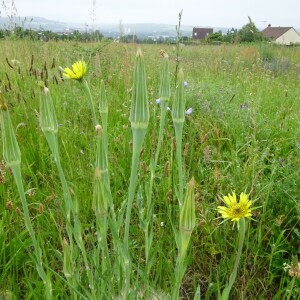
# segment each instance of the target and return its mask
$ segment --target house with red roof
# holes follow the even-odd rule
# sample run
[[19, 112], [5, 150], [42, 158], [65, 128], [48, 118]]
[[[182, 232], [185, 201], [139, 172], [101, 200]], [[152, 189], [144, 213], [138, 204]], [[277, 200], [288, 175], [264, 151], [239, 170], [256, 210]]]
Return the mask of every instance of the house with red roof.
[[300, 36], [298, 32], [292, 27], [273, 27], [270, 25], [262, 31], [262, 35], [273, 42], [278, 44], [287, 45], [300, 44]]

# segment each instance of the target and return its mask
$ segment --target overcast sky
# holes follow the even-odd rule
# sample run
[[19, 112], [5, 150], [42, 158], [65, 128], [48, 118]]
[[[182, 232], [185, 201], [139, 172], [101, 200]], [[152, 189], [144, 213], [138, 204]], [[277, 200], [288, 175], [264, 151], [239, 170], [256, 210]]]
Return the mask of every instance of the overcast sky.
[[93, 2], [96, 2], [95, 11], [96, 23], [119, 23], [122, 18], [123, 24], [134, 23], [150, 23], [177, 24], [178, 20], [178, 14], [183, 8], [182, 24], [196, 26], [227, 27], [232, 27], [239, 28], [248, 22], [248, 16], [250, 16], [257, 27], [261, 28], [270, 24], [273, 26], [292, 26], [296, 28], [300, 28], [300, 0], [286, 0], [282, 1], [276, 0], [207, 0], [205, 1], [197, 0], [95, 0], [15, 0], [19, 16], [38, 16], [60, 21], [82, 23], [92, 23], [92, 19]]

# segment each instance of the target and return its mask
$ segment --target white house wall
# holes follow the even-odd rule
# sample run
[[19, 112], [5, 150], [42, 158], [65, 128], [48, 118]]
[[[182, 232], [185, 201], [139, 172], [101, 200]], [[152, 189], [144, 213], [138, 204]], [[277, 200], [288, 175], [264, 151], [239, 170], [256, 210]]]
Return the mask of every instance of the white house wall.
[[275, 42], [279, 44], [288, 45], [298, 43], [300, 43], [300, 35], [292, 28], [289, 30], [278, 38], [277, 38]]

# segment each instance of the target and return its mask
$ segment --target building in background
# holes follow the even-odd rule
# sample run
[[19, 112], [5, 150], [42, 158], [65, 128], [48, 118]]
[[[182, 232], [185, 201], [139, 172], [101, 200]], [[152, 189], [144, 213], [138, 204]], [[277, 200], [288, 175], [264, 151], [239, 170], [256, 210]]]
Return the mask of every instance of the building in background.
[[204, 28], [194, 27], [193, 29], [193, 33], [192, 38], [196, 40], [196, 39], [201, 40], [201, 39], [205, 39], [209, 36], [208, 35], [213, 33], [213, 28]]
[[263, 37], [264, 37], [270, 40], [275, 43], [285, 45], [300, 44], [300, 36], [298, 32], [292, 27], [272, 27], [271, 25], [267, 25], [269, 26], [263, 30], [262, 33]]

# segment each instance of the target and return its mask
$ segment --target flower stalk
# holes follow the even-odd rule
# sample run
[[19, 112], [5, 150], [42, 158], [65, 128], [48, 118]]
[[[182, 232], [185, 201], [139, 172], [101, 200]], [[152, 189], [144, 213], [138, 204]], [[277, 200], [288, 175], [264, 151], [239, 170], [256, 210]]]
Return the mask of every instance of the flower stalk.
[[96, 163], [94, 179], [93, 202], [93, 209], [96, 217], [97, 231], [97, 237], [98, 241], [96, 255], [96, 263], [95, 268], [98, 270], [100, 266], [99, 263], [99, 253], [102, 253], [102, 261], [101, 265], [103, 274], [106, 270], [110, 270], [109, 253], [107, 243], [107, 215], [108, 209], [110, 205], [110, 193], [108, 175], [103, 138], [103, 133], [101, 125], [96, 125], [97, 142]]
[[[55, 111], [49, 89], [45, 87], [40, 99], [40, 125], [52, 153], [60, 178], [63, 190], [66, 218], [66, 229], [69, 241], [69, 247], [63, 247], [64, 250], [68, 250], [68, 253], [64, 253], [64, 255], [69, 256], [69, 259], [75, 260], [74, 256], [74, 238], [76, 243], [82, 254], [87, 275], [89, 279], [89, 283], [92, 294], [94, 293], [94, 284], [93, 273], [90, 269], [85, 248], [83, 241], [81, 231], [82, 233], [80, 218], [79, 220], [78, 204], [75, 200], [73, 203], [69, 188], [61, 164], [58, 146], [57, 134], [58, 130], [58, 125]], [[75, 269], [69, 268], [66, 278], [72, 280], [73, 276], [69, 276], [70, 270], [74, 275]]]
[[21, 200], [24, 218], [25, 225], [27, 230], [28, 231], [34, 248], [34, 252], [36, 261], [36, 268], [38, 273], [44, 284], [45, 288], [45, 296], [47, 300], [52, 299], [52, 285], [51, 280], [49, 275], [47, 275], [44, 269], [42, 258], [42, 252], [37, 239], [32, 225], [28, 208], [28, 204], [26, 198], [24, 188], [22, 181], [21, 168], [21, 153], [16, 139], [11, 120], [9, 112], [3, 98], [2, 100], [1, 107], [1, 112], [2, 122], [1, 127], [2, 131], [3, 151], [4, 160], [6, 161], [7, 166], [11, 168], [17, 187], [19, 195]]
[[243, 245], [245, 236], [246, 227], [245, 226], [245, 220], [246, 219], [242, 218], [238, 220], [239, 230], [239, 236], [238, 249], [235, 260], [233, 270], [230, 276], [229, 281], [227, 285], [223, 291], [221, 296], [221, 300], [225, 300], [229, 299], [230, 292], [233, 285], [235, 281], [237, 273], [237, 271], [240, 259], [242, 252]]
[[100, 123], [97, 120], [95, 109], [95, 107], [93, 97], [92, 95], [87, 81], [83, 78], [82, 83], [88, 95], [89, 103], [92, 114], [93, 125], [95, 126]]
[[[132, 100], [131, 104], [130, 117], [133, 139], [132, 159], [130, 181], [129, 185], [127, 206], [126, 211], [124, 239], [123, 239], [125, 250], [125, 255], [129, 256], [129, 233], [131, 213], [137, 182], [137, 174], [140, 154], [148, 126], [149, 118], [149, 114], [148, 99], [146, 81], [146, 75], [143, 56], [141, 50], [138, 50], [136, 55], [133, 79]], [[125, 295], [128, 295], [130, 284], [131, 265], [129, 257], [129, 266], [126, 267], [125, 274]]]
[[245, 222], [245, 218], [248, 218], [252, 216], [251, 211], [253, 210], [250, 208], [252, 201], [248, 199], [248, 195], [242, 192], [240, 196], [239, 202], [234, 191], [233, 193], [223, 197], [223, 200], [226, 206], [218, 206], [218, 211], [222, 216], [226, 220], [230, 220], [234, 222], [237, 222], [238, 226], [239, 234], [238, 248], [234, 264], [233, 270], [230, 276], [229, 281], [227, 285], [224, 289], [220, 297], [220, 300], [225, 300], [229, 299], [230, 292], [236, 278], [239, 263], [242, 252], [243, 244], [244, 243], [246, 227]]
[[[164, 61], [162, 65], [161, 76], [160, 88], [159, 92], [160, 98], [160, 119], [158, 140], [155, 154], [154, 161], [151, 161], [150, 168], [150, 172], [151, 172], [149, 188], [147, 198], [147, 206], [145, 220], [143, 223], [145, 224], [144, 228], [145, 240], [145, 249], [146, 265], [149, 261], [152, 244], [153, 231], [152, 224], [153, 207], [154, 203], [152, 200], [153, 185], [155, 177], [155, 173], [162, 144], [163, 142], [163, 136], [164, 132], [167, 109], [170, 98], [170, 78], [169, 63], [167, 54], [165, 53], [164, 57]], [[148, 267], [147, 273], [150, 271], [150, 267]]]
[[176, 239], [178, 250], [178, 256], [175, 269], [175, 285], [173, 288], [172, 296], [172, 300], [177, 300], [179, 295], [180, 286], [187, 267], [186, 261], [186, 257], [188, 248], [190, 242], [191, 236], [196, 224], [195, 203], [195, 197], [194, 193], [195, 185], [195, 181], [193, 177], [187, 185], [187, 190], [184, 202], [180, 212], [180, 216], [179, 233]]
[[175, 100], [172, 107], [172, 115], [173, 123], [175, 131], [176, 149], [177, 164], [178, 170], [179, 194], [178, 199], [180, 207], [182, 206], [183, 202], [183, 193], [184, 179], [183, 175], [182, 152], [182, 140], [183, 126], [185, 119], [185, 107], [184, 86], [183, 76], [184, 77], [182, 69], [181, 68], [178, 74], [178, 83]]
[[92, 117], [94, 126], [95, 126], [100, 123], [97, 122], [97, 121], [95, 109], [94, 102], [88, 83], [84, 77], [86, 73], [87, 69], [86, 64], [85, 62], [81, 60], [76, 62], [72, 64], [72, 69], [71, 69], [67, 67], [63, 69], [63, 74], [64, 78], [69, 79], [73, 79], [78, 81], [83, 84], [84, 87], [88, 95], [89, 103], [92, 114]]

